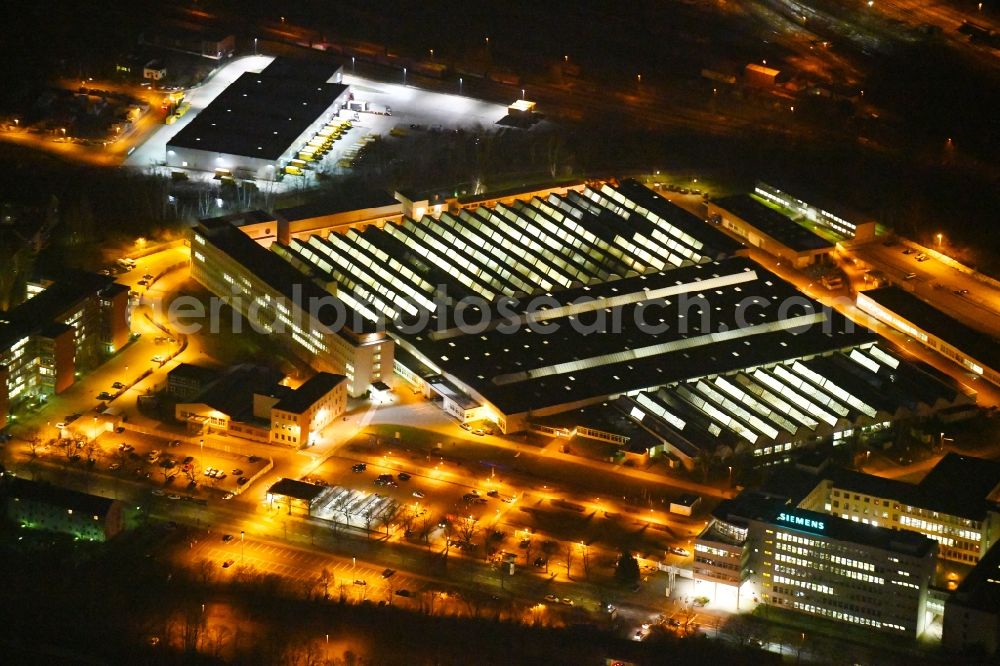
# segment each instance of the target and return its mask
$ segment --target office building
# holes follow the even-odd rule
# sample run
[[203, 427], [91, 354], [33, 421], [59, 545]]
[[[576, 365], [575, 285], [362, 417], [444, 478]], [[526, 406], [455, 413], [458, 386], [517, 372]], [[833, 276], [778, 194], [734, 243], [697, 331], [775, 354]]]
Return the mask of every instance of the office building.
[[736, 588], [737, 594], [752, 595], [766, 606], [807, 614], [915, 639], [924, 632], [927, 621], [927, 598], [936, 563], [937, 543], [923, 535], [868, 525], [792, 506], [783, 499], [746, 491], [733, 500], [724, 501], [714, 512], [711, 523], [696, 540], [694, 576], [699, 581]]
[[806, 202], [797, 196], [760, 180], [755, 183], [754, 195], [760, 199], [780, 207], [793, 215], [798, 216], [811, 223], [822, 227], [836, 235], [845, 239], [862, 242], [874, 239], [876, 231], [876, 222], [854, 211], [847, 209], [842, 203], [830, 201], [815, 194], [809, 194], [810, 202]]
[[271, 443], [299, 447], [315, 444], [319, 432], [345, 411], [347, 398], [346, 376], [320, 372], [316, 374], [299, 387], [283, 397], [270, 408]]
[[7, 518], [27, 528], [71, 534], [77, 538], [95, 541], [104, 541], [112, 538], [124, 529], [123, 502], [43, 483], [5, 475], [1, 487], [5, 497]]
[[243, 317], [241, 325], [256, 326], [317, 370], [347, 376], [347, 392], [352, 398], [365, 394], [375, 381], [391, 381], [393, 358], [393, 343], [385, 333], [377, 330], [373, 322], [363, 318], [334, 298], [333, 294], [300, 272], [276, 253], [266, 249], [228, 222], [211, 223], [206, 221], [194, 230], [192, 246], [192, 277], [214, 293]]
[[121, 349], [130, 339], [131, 307], [128, 287], [114, 282], [113, 278], [89, 273], [78, 272], [67, 275], [56, 281], [29, 285], [29, 299], [8, 311], [0, 313], [0, 430], [6, 425], [10, 412], [24, 400], [41, 399], [62, 392], [74, 383], [79, 374], [95, 367], [109, 355]]
[[977, 563], [1000, 537], [1000, 462], [948, 453], [916, 484], [875, 476], [824, 464], [815, 469], [799, 467], [783, 470], [763, 487], [770, 493], [786, 497], [798, 507], [825, 513], [863, 524], [919, 533], [939, 543], [939, 558], [971, 565]]
[[[197, 436], [215, 433], [222, 433], [254, 441], [298, 448], [314, 445], [321, 431], [345, 411], [347, 398], [346, 376], [318, 372], [296, 389], [280, 383], [284, 378], [281, 374], [266, 367], [245, 364], [230, 368], [226, 373], [215, 373], [196, 366], [180, 366], [172, 372], [182, 371], [181, 378], [187, 380], [194, 377], [203, 382], [201, 390], [193, 397], [180, 399], [175, 405], [175, 419], [188, 424], [190, 432]], [[168, 377], [168, 386], [175, 384], [173, 395], [190, 394], [191, 382]]]

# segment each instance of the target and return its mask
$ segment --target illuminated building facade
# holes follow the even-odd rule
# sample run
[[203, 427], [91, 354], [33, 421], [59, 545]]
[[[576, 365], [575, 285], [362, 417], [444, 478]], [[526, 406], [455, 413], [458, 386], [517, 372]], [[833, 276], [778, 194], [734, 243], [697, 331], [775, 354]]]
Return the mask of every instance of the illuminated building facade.
[[815, 478], [816, 487], [798, 503], [799, 507], [823, 512], [862, 524], [920, 533], [938, 542], [940, 558], [968, 564], [976, 564], [1000, 537], [1000, 464], [994, 461], [949, 453], [941, 459], [920, 483], [912, 484], [837, 468], [824, 469]]
[[303, 384], [271, 407], [270, 414], [272, 443], [296, 447], [302, 447], [315, 444], [315, 438], [320, 431], [345, 411], [347, 398], [346, 377], [327, 373], [317, 373]]
[[112, 278], [88, 273], [75, 273], [57, 281], [29, 286], [29, 299], [9, 311], [0, 314], [0, 429], [5, 426], [11, 409], [26, 399], [37, 399], [60, 393], [73, 384], [78, 374], [94, 367], [126, 344], [130, 338], [131, 306], [128, 287], [115, 283]]
[[[868, 628], [915, 638], [925, 631], [927, 611], [927, 595], [936, 564], [937, 543], [923, 535], [860, 524], [846, 519], [794, 507], [781, 499], [745, 492], [733, 500], [722, 503], [713, 514], [714, 519], [697, 541], [695, 579], [737, 585], [746, 584], [762, 604]], [[730, 534], [731, 546], [720, 549], [717, 534]], [[734, 576], [732, 567], [736, 562], [737, 546], [741, 547], [739, 574]]]
[[373, 383], [391, 381], [393, 362], [393, 342], [385, 333], [376, 331], [372, 323], [346, 309], [334, 307], [335, 296], [298, 271], [275, 253], [266, 249], [228, 222], [217, 222], [210, 224], [206, 221], [194, 230], [191, 252], [192, 277], [214, 293], [244, 317], [243, 326], [255, 325], [319, 371], [346, 375], [346, 390], [352, 398], [365, 394]]
[[124, 529], [124, 515], [122, 502], [44, 483], [20, 478], [5, 476], [2, 483], [3, 493], [6, 497], [7, 516], [13, 521], [28, 528], [71, 534], [80, 539], [102, 541], [112, 538]]
[[908, 292], [893, 286], [858, 293], [857, 300], [858, 309], [893, 328], [902, 332], [957, 364], [967, 371], [1000, 386], [1000, 347], [994, 339], [954, 319]]

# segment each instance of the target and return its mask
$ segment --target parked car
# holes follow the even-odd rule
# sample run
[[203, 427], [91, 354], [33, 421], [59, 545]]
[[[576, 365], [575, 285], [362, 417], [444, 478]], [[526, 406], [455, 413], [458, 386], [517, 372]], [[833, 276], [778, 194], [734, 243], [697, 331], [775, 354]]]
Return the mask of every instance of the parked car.
[[396, 591], [396, 595], [404, 597], [409, 597], [411, 596], [411, 592], [407, 589], [401, 589]]
[[397, 475], [397, 478], [401, 481], [407, 481], [411, 479], [411, 475], [405, 472], [402, 472]]
[[249, 479], [246, 477], [239, 477], [237, 481], [237, 485], [242, 486], [248, 483]]
[[357, 463], [351, 467], [353, 473], [359, 473], [365, 471], [368, 466], [364, 463]]
[[226, 534], [222, 537], [222, 541], [227, 543], [233, 540], [234, 538], [235, 537], [231, 534]]
[[424, 492], [417, 490], [419, 491], [415, 491], [412, 493], [413, 497], [418, 498], [416, 499], [421, 499], [425, 498], [425, 493], [422, 493]]
[[228, 568], [232, 566], [235, 562], [235, 560], [231, 559], [227, 559], [229, 560], [224, 561], [222, 565], [223, 568]]
[[112, 388], [116, 390], [120, 390], [125, 388], [125, 384], [119, 381], [117, 381], [113, 383]]

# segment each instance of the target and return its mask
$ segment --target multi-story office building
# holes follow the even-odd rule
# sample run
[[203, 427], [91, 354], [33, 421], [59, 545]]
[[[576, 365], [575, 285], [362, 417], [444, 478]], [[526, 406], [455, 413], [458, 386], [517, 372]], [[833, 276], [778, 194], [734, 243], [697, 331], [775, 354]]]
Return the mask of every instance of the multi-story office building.
[[801, 467], [786, 471], [766, 486], [768, 492], [788, 498], [800, 508], [822, 512], [862, 524], [920, 533], [938, 542], [940, 558], [970, 564], [976, 563], [1000, 537], [1000, 463], [993, 461], [949, 453], [941, 459], [920, 483], [912, 484], [826, 465], [810, 469]]
[[[780, 498], [745, 492], [735, 499], [722, 503], [713, 514], [714, 520], [697, 540], [695, 578], [701, 580], [738, 586], [748, 585], [752, 593], [762, 604], [915, 638], [925, 631], [927, 594], [935, 570], [937, 543], [923, 535], [874, 526], [795, 507]], [[740, 562], [738, 573], [732, 567]]]
[[128, 287], [115, 283], [112, 278], [88, 273], [75, 273], [55, 282], [33, 284], [29, 290], [30, 298], [9, 311], [0, 313], [0, 428], [5, 427], [9, 411], [22, 401], [60, 393], [74, 383], [77, 374], [96, 366], [108, 355], [115, 352], [128, 342], [130, 335], [130, 303]]
[[332, 421], [345, 411], [347, 398], [346, 389], [346, 378], [342, 375], [335, 375], [327, 373], [318, 373], [273, 405], [270, 412], [271, 430], [271, 439], [273, 443], [299, 447], [314, 444], [317, 434]]
[[243, 317], [240, 325], [256, 327], [284, 345], [317, 370], [346, 375], [348, 392], [353, 398], [362, 395], [377, 381], [391, 381], [393, 365], [393, 342], [385, 333], [377, 331], [373, 322], [357, 315], [325, 289], [274, 253], [266, 249], [227, 221], [211, 223], [205, 221], [194, 231], [192, 246], [192, 277], [217, 295]]

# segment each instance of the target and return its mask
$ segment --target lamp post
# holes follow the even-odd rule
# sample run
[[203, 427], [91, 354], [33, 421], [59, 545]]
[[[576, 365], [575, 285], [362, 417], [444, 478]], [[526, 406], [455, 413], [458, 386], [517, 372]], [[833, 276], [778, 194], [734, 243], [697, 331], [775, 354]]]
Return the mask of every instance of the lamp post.
[[460, 95], [463, 94], [463, 78], [459, 76], [459, 91]]
[[941, 248], [942, 245], [943, 235], [942, 233], [937, 233], [935, 237], [936, 239], [936, 243], [938, 248]]
[[241, 565], [242, 565], [244, 557], [244, 540], [245, 534], [244, 530], [241, 530], [240, 534], [241, 538], [241, 556], [240, 561]]

